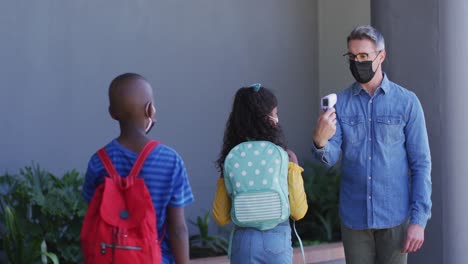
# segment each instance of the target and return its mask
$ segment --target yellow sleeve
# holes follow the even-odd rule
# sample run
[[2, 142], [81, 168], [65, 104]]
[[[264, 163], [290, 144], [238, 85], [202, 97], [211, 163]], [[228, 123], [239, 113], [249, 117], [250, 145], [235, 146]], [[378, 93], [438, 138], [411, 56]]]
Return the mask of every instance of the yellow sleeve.
[[231, 220], [230, 212], [231, 210], [231, 199], [227, 193], [223, 178], [219, 178], [217, 182], [217, 189], [215, 194], [215, 198], [213, 204], [213, 216], [216, 222], [220, 225], [224, 225], [228, 224]]
[[288, 174], [288, 186], [291, 218], [295, 220], [299, 220], [304, 217], [308, 209], [307, 198], [304, 189], [304, 184], [302, 176], [303, 168], [297, 164], [289, 161]]

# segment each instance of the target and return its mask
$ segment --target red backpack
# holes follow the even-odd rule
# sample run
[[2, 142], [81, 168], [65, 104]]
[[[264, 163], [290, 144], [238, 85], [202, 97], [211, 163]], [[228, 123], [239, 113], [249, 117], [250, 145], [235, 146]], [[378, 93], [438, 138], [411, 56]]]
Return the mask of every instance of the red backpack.
[[149, 153], [157, 146], [158, 142], [150, 141], [143, 149], [139, 155], [128, 177], [121, 177], [118, 173], [104, 148], [100, 149], [97, 153], [108, 174], [104, 179], [104, 183], [97, 188], [89, 204], [81, 232], [81, 245], [86, 263], [124, 264], [137, 263], [161, 263], [162, 259], [161, 249], [156, 226], [156, 216], [151, 197], [143, 179], [137, 177]]

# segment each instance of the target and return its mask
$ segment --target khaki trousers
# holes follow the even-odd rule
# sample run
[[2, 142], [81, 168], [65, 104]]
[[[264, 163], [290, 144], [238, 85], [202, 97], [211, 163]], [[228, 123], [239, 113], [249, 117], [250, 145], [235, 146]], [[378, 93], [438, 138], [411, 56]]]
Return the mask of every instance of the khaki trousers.
[[403, 248], [408, 222], [406, 221], [402, 224], [393, 228], [381, 229], [377, 229], [355, 230], [348, 228], [342, 224], [341, 227], [343, 244], [345, 252], [346, 264], [407, 264], [407, 254], [402, 254], [401, 252]]

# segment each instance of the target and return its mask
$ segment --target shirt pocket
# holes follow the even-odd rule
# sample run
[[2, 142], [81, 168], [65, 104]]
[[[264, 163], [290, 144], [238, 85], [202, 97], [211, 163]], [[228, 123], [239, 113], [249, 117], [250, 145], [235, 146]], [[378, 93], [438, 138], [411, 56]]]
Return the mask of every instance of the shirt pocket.
[[364, 117], [360, 115], [355, 115], [357, 116], [343, 116], [339, 119], [341, 119], [343, 138], [345, 143], [349, 143], [354, 145], [357, 144], [361, 143], [365, 138], [366, 134], [366, 130], [364, 121]]
[[377, 116], [375, 129], [376, 139], [378, 142], [386, 144], [393, 144], [401, 142], [405, 140], [404, 131], [404, 122], [401, 116]]

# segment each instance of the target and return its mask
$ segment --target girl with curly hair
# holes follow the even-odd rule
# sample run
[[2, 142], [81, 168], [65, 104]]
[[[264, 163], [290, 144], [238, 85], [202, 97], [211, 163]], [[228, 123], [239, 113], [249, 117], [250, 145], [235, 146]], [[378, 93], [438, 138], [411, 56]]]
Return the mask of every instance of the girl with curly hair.
[[[287, 152], [286, 162], [288, 166], [286, 175], [279, 175], [285, 178], [284, 182], [288, 184], [288, 197], [285, 201], [289, 203], [290, 217], [294, 220], [298, 220], [304, 217], [308, 207], [301, 174], [303, 170], [299, 165], [295, 154], [287, 148], [286, 140], [278, 121], [278, 102], [276, 96], [268, 89], [257, 84], [247, 87], [243, 87], [238, 90], [235, 96], [231, 112], [226, 124], [221, 152], [217, 162], [217, 167], [221, 173], [217, 183], [217, 188], [213, 205], [213, 215], [216, 222], [220, 225], [228, 224], [231, 220], [232, 212], [232, 192], [228, 191], [224, 177], [225, 161], [232, 149], [243, 142], [254, 141], [270, 142], [278, 146]], [[248, 227], [242, 227], [234, 223], [234, 229], [230, 243], [230, 255], [231, 263], [292, 263], [291, 228], [286, 214], [286, 220], [267, 230]], [[268, 172], [263, 175], [259, 172], [257, 176], [263, 179]], [[249, 201], [250, 204], [257, 201]], [[287, 160], [289, 156], [289, 164]]]

